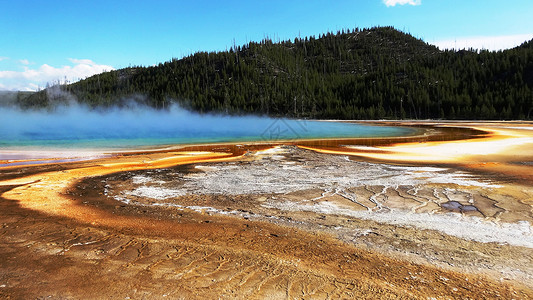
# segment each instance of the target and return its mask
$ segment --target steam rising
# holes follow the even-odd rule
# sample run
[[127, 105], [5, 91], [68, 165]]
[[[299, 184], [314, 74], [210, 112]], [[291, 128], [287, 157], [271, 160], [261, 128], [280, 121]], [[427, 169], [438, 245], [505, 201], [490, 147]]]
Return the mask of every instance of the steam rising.
[[259, 132], [268, 126], [269, 119], [256, 117], [230, 117], [211, 115], [201, 115], [184, 110], [177, 105], [172, 105], [169, 110], [161, 111], [146, 107], [137, 106], [126, 109], [120, 108], [113, 108], [103, 111], [91, 110], [80, 105], [58, 106], [53, 112], [37, 111], [23, 111], [11, 108], [0, 111], [0, 145], [5, 146], [8, 140], [13, 144], [32, 144], [32, 142], [40, 141], [45, 144], [63, 145], [69, 141], [124, 140], [138, 140], [139, 145], [144, 143], [138, 139], [157, 139], [173, 138], [192, 141], [204, 138], [208, 139], [227, 136], [245, 136], [251, 132]]
[[370, 127], [359, 125], [328, 122], [312, 122], [252, 116], [232, 116], [194, 113], [174, 104], [167, 110], [157, 110], [133, 101], [121, 107], [115, 107], [105, 110], [94, 110], [72, 101], [55, 107], [52, 111], [25, 111], [15, 108], [0, 108], [0, 149], [18, 149], [22, 147], [75, 148], [94, 148], [105, 149], [174, 144], [192, 143], [267, 140], [321, 137], [378, 136], [402, 134], [406, 131], [398, 128]]

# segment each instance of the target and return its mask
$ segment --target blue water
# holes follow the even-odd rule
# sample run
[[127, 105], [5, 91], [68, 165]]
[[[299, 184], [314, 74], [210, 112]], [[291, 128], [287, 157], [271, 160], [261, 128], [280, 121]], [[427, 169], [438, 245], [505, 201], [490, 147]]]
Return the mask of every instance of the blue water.
[[0, 109], [0, 149], [45, 149], [49, 148], [58, 149], [120, 149], [182, 144], [225, 142], [266, 141], [323, 138], [349, 138], [398, 136], [411, 134], [414, 130], [398, 127], [367, 126], [358, 124], [280, 119], [250, 116], [244, 117], [235, 117], [216, 115], [202, 115], [183, 110], [176, 106], [167, 111], [158, 111], [146, 108], [127, 110], [114, 109], [104, 112], [91, 111], [79, 106], [61, 108], [53, 112], [26, 112], [10, 109]]

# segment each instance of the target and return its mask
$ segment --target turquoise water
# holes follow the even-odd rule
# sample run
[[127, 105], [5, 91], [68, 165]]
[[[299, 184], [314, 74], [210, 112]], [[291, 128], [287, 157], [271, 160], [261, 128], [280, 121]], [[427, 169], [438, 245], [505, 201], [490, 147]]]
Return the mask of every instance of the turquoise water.
[[217, 115], [200, 115], [176, 107], [164, 112], [147, 109], [127, 110], [114, 110], [103, 112], [89, 111], [79, 107], [70, 107], [52, 113], [38, 112], [25, 112], [14, 110], [0, 112], [0, 149], [121, 149], [170, 145], [224, 142], [265, 141], [324, 138], [349, 138], [398, 136], [410, 134], [414, 131], [406, 128], [374, 126], [335, 122], [306, 121], [260, 117], [233, 117]]

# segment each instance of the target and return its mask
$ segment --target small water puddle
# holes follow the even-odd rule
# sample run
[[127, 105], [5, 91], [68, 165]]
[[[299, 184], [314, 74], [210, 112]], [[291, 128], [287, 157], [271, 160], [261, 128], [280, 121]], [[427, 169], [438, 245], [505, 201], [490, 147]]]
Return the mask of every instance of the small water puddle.
[[478, 211], [477, 207], [476, 207], [472, 205], [463, 205], [459, 202], [455, 201], [448, 201], [448, 202], [440, 204], [441, 207], [452, 211], [459, 211], [463, 212], [474, 211]]

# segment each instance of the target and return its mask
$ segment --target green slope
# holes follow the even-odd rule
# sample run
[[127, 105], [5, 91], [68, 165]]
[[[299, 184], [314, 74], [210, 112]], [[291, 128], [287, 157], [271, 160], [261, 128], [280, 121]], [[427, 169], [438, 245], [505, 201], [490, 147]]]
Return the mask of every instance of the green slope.
[[[475, 51], [444, 51], [388, 26], [369, 29], [358, 29], [275, 43], [268, 40], [236, 47], [224, 52], [200, 52], [182, 59], [169, 61], [153, 67], [133, 67], [96, 75], [85, 80], [59, 88], [76, 96], [80, 101], [92, 106], [127, 105], [127, 98], [143, 96], [151, 107], [165, 108], [172, 100], [199, 112], [225, 112], [234, 114], [247, 113], [304, 118], [366, 119], [389, 118], [397, 119], [406, 118], [420, 119], [433, 118], [464, 119], [529, 119], [533, 117], [533, 42], [525, 43], [519, 47], [501, 52]], [[40, 92], [23, 101], [22, 106], [47, 106], [50, 102], [65, 100], [65, 93]]]

